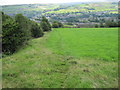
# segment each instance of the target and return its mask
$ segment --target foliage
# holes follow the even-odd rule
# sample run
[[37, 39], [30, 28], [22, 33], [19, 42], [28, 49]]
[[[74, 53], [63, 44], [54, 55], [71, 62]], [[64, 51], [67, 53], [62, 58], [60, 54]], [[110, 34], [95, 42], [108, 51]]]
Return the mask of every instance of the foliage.
[[53, 23], [52, 26], [52, 28], [59, 28], [59, 27], [58, 23]]
[[100, 25], [101, 28], [105, 27], [104, 23], [101, 22]]
[[98, 28], [100, 26], [97, 24], [95, 24], [95, 28]]
[[7, 54], [14, 53], [19, 46], [23, 43], [22, 37], [24, 36], [23, 33], [20, 28], [18, 24], [18, 23], [15, 22], [12, 18], [8, 16], [3, 13], [2, 14], [3, 20], [2, 29], [3, 33], [2, 34], [2, 51]]
[[60, 22], [58, 22], [58, 26], [62, 28], [63, 27], [64, 27], [62, 23]]
[[23, 40], [22, 38], [23, 42], [29, 40], [31, 37], [31, 33], [30, 28], [31, 28], [30, 24], [30, 20], [22, 15], [23, 14], [16, 14], [15, 19], [17, 23], [18, 23], [20, 28], [23, 33], [23, 38], [22, 36]]
[[22, 14], [18, 14], [15, 16], [15, 20], [9, 16], [4, 14], [2, 11], [2, 24], [3, 22], [2, 27], [3, 31], [2, 36], [2, 52], [6, 54], [11, 54], [18, 50], [18, 48], [19, 48], [23, 45], [30, 39], [33, 37], [35, 38], [43, 36], [43, 32], [40, 26], [36, 23], [23, 16]]
[[119, 27], [118, 22], [116, 22], [112, 20], [108, 20], [105, 22], [105, 26], [108, 27]]
[[31, 29], [32, 37], [37, 38], [43, 36], [43, 31], [40, 26], [36, 23], [35, 22], [31, 22]]
[[41, 25], [43, 31], [49, 31], [49, 27], [47, 23], [45, 21], [41, 21], [40, 25]]
[[44, 32], [45, 31], [51, 31], [51, 26], [47, 18], [43, 16], [41, 22], [41, 26]]
[[55, 21], [52, 23], [52, 27], [55, 28], [60, 28], [61, 27], [62, 29], [63, 25], [61, 22]]

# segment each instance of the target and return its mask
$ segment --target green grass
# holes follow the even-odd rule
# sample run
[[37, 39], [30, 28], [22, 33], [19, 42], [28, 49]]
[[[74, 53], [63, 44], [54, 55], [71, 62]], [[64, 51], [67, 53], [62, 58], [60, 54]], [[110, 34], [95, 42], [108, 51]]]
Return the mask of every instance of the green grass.
[[71, 28], [66, 28], [62, 29], [55, 29], [51, 34], [46, 44], [48, 47], [52, 48], [52, 50], [58, 53], [58, 54], [74, 56], [79, 58], [84, 57], [88, 57], [96, 59], [100, 59], [112, 61], [113, 60], [117, 61], [117, 54], [118, 46], [117, 48], [118, 42], [118, 34], [117, 28], [100, 28], [95, 29], [93, 28], [85, 28], [81, 29]]
[[[51, 32], [46, 33], [44, 37], [36, 39], [30, 40], [28, 44], [23, 48], [14, 54], [10, 56], [8, 56], [2, 59], [3, 65], [3, 88], [74, 88], [111, 88], [118, 87], [118, 77], [117, 50], [117, 29], [113, 28], [109, 29], [107, 28], [99, 29], [101, 28], [96, 29], [92, 29], [88, 28], [84, 29], [66, 28], [62, 28], [60, 29], [55, 29]], [[103, 55], [108, 58], [107, 59], [101, 56]]]

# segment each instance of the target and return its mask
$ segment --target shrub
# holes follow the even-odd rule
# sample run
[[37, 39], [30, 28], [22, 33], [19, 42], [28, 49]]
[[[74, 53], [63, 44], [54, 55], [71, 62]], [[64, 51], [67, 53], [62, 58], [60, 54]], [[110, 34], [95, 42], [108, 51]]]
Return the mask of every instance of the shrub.
[[15, 19], [15, 20], [19, 25], [20, 28], [23, 33], [23, 37], [22, 38], [23, 42], [29, 40], [31, 37], [31, 30], [30, 32], [31, 28], [31, 24], [29, 19], [25, 17], [21, 14], [16, 14]]
[[14, 53], [17, 49], [21, 47], [21, 45], [25, 44], [27, 41], [28, 40], [33, 37], [36, 38], [42, 36], [43, 36], [43, 32], [39, 25], [36, 23], [23, 16], [22, 14], [18, 14], [15, 16], [15, 20], [9, 16], [4, 14], [3, 12], [2, 15], [2, 31], [3, 29], [2, 34], [2, 52], [6, 54], [10, 54]]
[[31, 29], [32, 37], [37, 38], [43, 36], [43, 31], [39, 25], [37, 23], [33, 22], [31, 24]]
[[54, 28], [58, 28], [63, 27], [63, 24], [61, 22], [55, 21], [52, 23], [52, 27]]
[[41, 22], [41, 26], [44, 32], [45, 31], [51, 31], [51, 26], [48, 20], [49, 19], [45, 19], [47, 18], [43, 16]]
[[18, 23], [15, 22], [12, 18], [8, 16], [3, 13], [2, 14], [2, 19], [3, 17], [2, 24], [2, 52], [6, 53], [7, 54], [14, 53], [17, 49], [23, 42], [22, 43], [21, 37], [23, 36], [23, 32], [21, 31], [19, 26]]
[[42, 21], [40, 25], [41, 25], [43, 31], [49, 31], [49, 28], [48, 24], [44, 21]]
[[59, 27], [63, 27], [63, 24], [60, 22], [58, 22]]
[[97, 24], [95, 24], [95, 28], [99, 28], [99, 25]]
[[53, 23], [52, 26], [52, 28], [59, 28], [59, 27], [58, 23]]

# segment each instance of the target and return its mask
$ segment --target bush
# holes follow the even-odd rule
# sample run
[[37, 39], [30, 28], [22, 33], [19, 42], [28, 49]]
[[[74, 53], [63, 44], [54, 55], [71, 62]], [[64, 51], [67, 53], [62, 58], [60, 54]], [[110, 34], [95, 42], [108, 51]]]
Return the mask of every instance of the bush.
[[61, 22], [55, 21], [52, 23], [52, 28], [58, 28], [63, 27], [63, 24]]
[[100, 27], [102, 28], [106, 26], [102, 23], [100, 23]]
[[37, 38], [43, 36], [43, 31], [39, 25], [37, 23], [33, 22], [32, 21], [31, 28], [32, 37]]
[[40, 25], [41, 23], [41, 26], [44, 32], [45, 31], [51, 31], [51, 26], [48, 20], [49, 19], [46, 19], [43, 15]]
[[20, 28], [23, 33], [22, 41], [24, 41], [22, 42], [26, 41], [30, 39], [32, 34], [31, 33], [31, 23], [29, 19], [25, 17], [21, 14], [16, 14], [15, 19], [17, 23], [18, 23]]
[[3, 12], [2, 15], [2, 31], [3, 29], [2, 34], [2, 52], [6, 54], [11, 54], [13, 53], [24, 44], [28, 41], [26, 40], [28, 40], [33, 37], [36, 38], [42, 36], [43, 36], [43, 32], [39, 25], [36, 23], [23, 16], [22, 14], [18, 14], [15, 16], [15, 20], [9, 16], [4, 14]]
[[99, 28], [99, 25], [97, 24], [95, 24], [95, 28]]
[[41, 25], [43, 31], [49, 31], [49, 28], [48, 24], [44, 21], [42, 21], [40, 25]]
[[3, 17], [2, 24], [2, 52], [6, 53], [7, 54], [14, 53], [19, 46], [23, 43], [21, 39], [22, 35], [23, 37], [23, 32], [21, 31], [19, 26], [18, 23], [17, 23], [10, 17], [6, 15], [5, 16], [3, 12], [2, 14], [2, 19]]
[[53, 23], [52, 26], [52, 28], [59, 28], [59, 27], [58, 23]]
[[59, 27], [63, 27], [63, 24], [60, 22], [58, 22]]
[[116, 22], [111, 20], [109, 20], [105, 22], [105, 26], [108, 27], [119, 27], [117, 20]]

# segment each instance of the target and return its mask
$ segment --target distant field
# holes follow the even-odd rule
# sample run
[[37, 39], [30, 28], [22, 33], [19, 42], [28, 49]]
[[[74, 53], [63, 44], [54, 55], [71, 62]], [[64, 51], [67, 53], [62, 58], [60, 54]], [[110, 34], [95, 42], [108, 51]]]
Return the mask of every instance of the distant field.
[[46, 45], [51, 48], [53, 48], [51, 49], [59, 54], [64, 55], [69, 55], [75, 57], [81, 58], [82, 57], [87, 57], [97, 59], [107, 60], [111, 61], [115, 61], [117, 60], [118, 46], [118, 32], [117, 28], [96, 28], [98, 29], [90, 28], [63, 28], [59, 29], [54, 29], [50, 36]]
[[30, 40], [27, 45], [22, 48], [17, 52], [13, 55], [4, 57], [2, 60], [3, 67], [2, 70], [3, 75], [2, 76], [3, 88], [117, 88], [118, 86], [118, 69], [117, 54], [118, 32], [117, 28], [96, 28], [98, 29], [92, 28], [58, 28], [60, 29], [55, 29], [54, 28], [52, 32], [45, 33], [44, 37]]
[[[118, 13], [117, 8], [118, 10], [118, 5], [116, 3], [112, 3], [106, 2], [102, 3], [98, 2], [100, 3], [87, 3], [83, 4], [79, 3], [77, 4], [76, 2], [75, 6], [73, 3], [73, 5], [69, 3], [70, 4], [33, 4], [17, 5], [3, 6], [3, 11], [7, 14], [14, 14], [12, 13], [17, 14], [15, 13], [30, 14], [28, 13], [32, 14], [34, 11], [34, 13], [36, 12], [36, 14], [38, 13], [40, 13], [36, 11], [39, 11], [42, 12], [40, 11], [49, 10], [44, 12], [41, 14], [53, 13], [51, 14], [59, 13], [57, 14], [63, 13], [67, 13], [82, 12], [88, 12], [88, 11], [92, 12], [107, 11], [111, 13], [114, 12], [114, 13]], [[54, 10], [55, 9], [57, 10]]]

